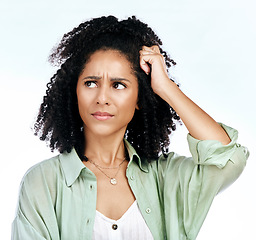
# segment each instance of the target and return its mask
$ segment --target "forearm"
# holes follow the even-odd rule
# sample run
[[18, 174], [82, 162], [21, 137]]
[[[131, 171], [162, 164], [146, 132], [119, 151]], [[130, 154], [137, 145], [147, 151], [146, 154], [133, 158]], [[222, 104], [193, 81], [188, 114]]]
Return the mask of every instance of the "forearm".
[[161, 92], [161, 96], [177, 113], [187, 128], [190, 134], [195, 138], [201, 140], [217, 140], [221, 142], [225, 145], [229, 143], [230, 141], [229, 137], [221, 126], [205, 112], [191, 100], [178, 88], [176, 84], [169, 80], [168, 82]]
[[[154, 92], [167, 102], [177, 113], [187, 128], [190, 134], [195, 138], [199, 140], [217, 140], [221, 142], [225, 145], [229, 143], [230, 141], [229, 137], [219, 124], [214, 121], [214, 120], [192, 101], [178, 88], [176, 84], [169, 79], [166, 69], [166, 67], [163, 56], [161, 54], [158, 46], [147, 47], [145, 45], [140, 52], [140, 65], [147, 75], [151, 70], [151, 86]], [[151, 68], [147, 65], [150, 64]]]

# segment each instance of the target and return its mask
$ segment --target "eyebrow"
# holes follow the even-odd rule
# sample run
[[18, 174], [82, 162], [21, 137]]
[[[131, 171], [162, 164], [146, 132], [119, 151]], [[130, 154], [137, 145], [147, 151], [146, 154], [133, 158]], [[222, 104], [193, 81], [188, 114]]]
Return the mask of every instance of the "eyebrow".
[[[126, 81], [130, 82], [131, 81], [125, 78], [115, 77], [113, 78], [111, 78], [110, 81]], [[84, 78], [83, 79], [83, 80], [90, 79], [99, 80], [103, 78], [99, 76], [88, 76]]]

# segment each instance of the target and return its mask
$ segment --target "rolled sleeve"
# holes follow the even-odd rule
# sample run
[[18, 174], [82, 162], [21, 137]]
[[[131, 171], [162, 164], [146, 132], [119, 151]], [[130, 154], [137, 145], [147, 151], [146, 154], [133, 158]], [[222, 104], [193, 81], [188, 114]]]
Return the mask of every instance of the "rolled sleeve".
[[189, 144], [189, 148], [193, 159], [196, 164], [201, 165], [214, 165], [221, 169], [225, 167], [228, 161], [232, 161], [232, 157], [239, 147], [243, 151], [245, 156], [245, 161], [249, 155], [247, 148], [241, 146], [240, 144], [236, 143], [238, 136], [237, 130], [220, 123], [221, 127], [225, 130], [229, 137], [230, 137], [231, 141], [228, 145], [224, 145], [220, 142], [216, 140], [198, 140], [194, 138], [188, 133], [187, 139]]

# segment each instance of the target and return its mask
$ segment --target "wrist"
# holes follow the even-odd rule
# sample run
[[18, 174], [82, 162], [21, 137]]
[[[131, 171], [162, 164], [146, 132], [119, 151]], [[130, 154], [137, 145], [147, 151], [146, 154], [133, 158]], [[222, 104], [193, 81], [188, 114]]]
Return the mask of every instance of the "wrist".
[[168, 77], [165, 82], [162, 84], [158, 84], [161, 85], [157, 88], [153, 89], [156, 94], [158, 95], [170, 105], [171, 105], [170, 102], [174, 99], [177, 92], [181, 92], [179, 88], [176, 83], [171, 80]]

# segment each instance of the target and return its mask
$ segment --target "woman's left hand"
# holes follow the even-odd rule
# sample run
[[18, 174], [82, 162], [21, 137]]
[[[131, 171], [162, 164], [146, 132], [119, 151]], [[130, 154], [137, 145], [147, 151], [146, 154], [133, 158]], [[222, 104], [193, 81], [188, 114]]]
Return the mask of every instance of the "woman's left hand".
[[170, 80], [168, 76], [168, 75], [164, 58], [160, 51], [159, 46], [155, 45], [151, 47], [143, 46], [141, 51], [140, 52], [140, 65], [143, 71], [147, 74], [151, 73], [151, 86], [154, 92], [160, 96], [161, 98], [161, 94], [166, 88], [167, 84], [169, 85], [171, 81]]

